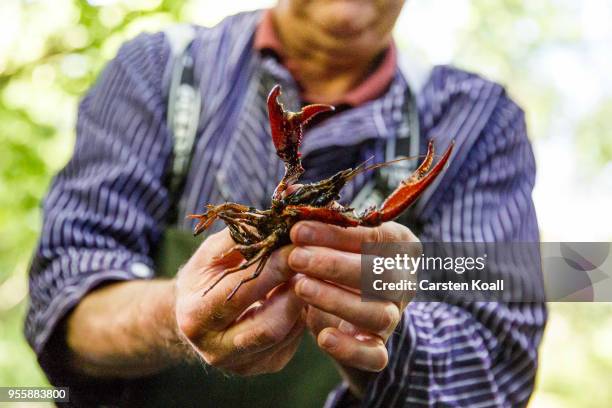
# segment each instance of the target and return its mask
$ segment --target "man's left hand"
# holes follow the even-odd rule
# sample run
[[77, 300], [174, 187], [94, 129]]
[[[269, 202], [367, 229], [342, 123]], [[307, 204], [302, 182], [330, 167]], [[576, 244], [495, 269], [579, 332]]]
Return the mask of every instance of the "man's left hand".
[[308, 304], [307, 315], [307, 323], [317, 340], [319, 346], [344, 367], [377, 373], [386, 367], [388, 360], [388, 355], [385, 343], [398, 324], [407, 302], [400, 304], [388, 301], [373, 301], [363, 302], [360, 294], [361, 270], [361, 242], [418, 242], [418, 238], [406, 227], [394, 222], [389, 222], [375, 228], [344, 228], [317, 222], [306, 221], [296, 224], [291, 231], [291, 239], [296, 247], [289, 255], [289, 267], [300, 274], [294, 286], [296, 294]]

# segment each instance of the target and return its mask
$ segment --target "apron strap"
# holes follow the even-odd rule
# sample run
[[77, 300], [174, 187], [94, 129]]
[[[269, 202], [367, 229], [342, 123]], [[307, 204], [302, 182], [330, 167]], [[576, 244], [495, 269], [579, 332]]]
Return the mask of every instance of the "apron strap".
[[[385, 147], [385, 161], [390, 161], [400, 157], [415, 157], [419, 155], [422, 138], [419, 120], [417, 97], [430, 75], [431, 68], [415, 60], [405, 53], [400, 53], [398, 60], [398, 67], [407, 84], [402, 110], [402, 121], [398, 127], [397, 137], [387, 141]], [[372, 179], [364, 185], [354, 198], [351, 207], [362, 210], [372, 206], [380, 206], [386, 198], [416, 167], [419, 160], [415, 159], [398, 163], [392, 166], [380, 169]], [[397, 221], [404, 224], [409, 223], [408, 215], [404, 214]]]
[[196, 32], [192, 26], [180, 25], [171, 27], [164, 32], [170, 44], [171, 54], [164, 76], [168, 104], [167, 115], [167, 123], [169, 132], [173, 140], [173, 149], [167, 186], [171, 203], [168, 219], [169, 224], [176, 224], [180, 199], [191, 160], [199, 123], [202, 105], [197, 78], [194, 72], [194, 60], [191, 51]]

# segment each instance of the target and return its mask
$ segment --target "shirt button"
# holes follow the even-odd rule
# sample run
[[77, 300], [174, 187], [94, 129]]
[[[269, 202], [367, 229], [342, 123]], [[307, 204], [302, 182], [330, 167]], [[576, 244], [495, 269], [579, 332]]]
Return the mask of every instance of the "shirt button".
[[130, 271], [137, 277], [142, 278], [146, 278], [151, 276], [152, 274], [152, 270], [146, 264], [138, 262], [131, 264]]

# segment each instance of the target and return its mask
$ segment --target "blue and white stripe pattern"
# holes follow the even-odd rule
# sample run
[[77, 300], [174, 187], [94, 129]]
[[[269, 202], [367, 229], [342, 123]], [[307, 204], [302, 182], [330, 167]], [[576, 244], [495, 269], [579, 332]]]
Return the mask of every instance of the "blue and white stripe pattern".
[[[163, 181], [173, 145], [166, 127], [166, 106], [162, 77], [170, 51], [163, 34], [142, 35], [124, 45], [79, 106], [78, 135], [73, 158], [53, 182], [44, 204], [44, 225], [30, 275], [31, 302], [26, 324], [27, 338], [43, 362], [48, 341], [61, 318], [90, 290], [107, 281], [154, 278], [152, 252], [162, 233], [170, 201]], [[451, 67], [436, 67], [418, 98], [424, 140], [434, 138], [441, 147], [453, 138], [457, 141], [457, 152], [441, 183], [411, 210], [425, 241], [538, 241], [538, 229], [531, 197], [535, 172], [534, 159], [526, 133], [523, 114], [499, 85]], [[370, 385], [363, 404], [374, 407], [412, 406], [525, 406], [533, 388], [537, 362], [537, 349], [546, 318], [543, 304], [468, 303], [464, 304], [412, 303], [388, 344], [390, 363]], [[230, 17], [212, 29], [200, 28], [193, 49], [204, 102], [195, 154], [181, 202], [180, 214], [199, 212], [204, 204], [230, 200], [263, 207], [283, 170], [270, 141], [261, 78], [270, 77], [283, 85], [287, 105], [299, 104], [296, 84], [286, 70], [272, 57], [260, 54], [252, 48], [253, 33], [261, 15], [258, 11]], [[307, 130], [303, 149], [307, 180], [320, 178], [357, 163], [374, 154], [381, 161], [385, 141], [396, 136], [406, 83], [399, 71], [387, 92], [378, 99], [339, 113]], [[351, 399], [343, 385], [328, 398], [328, 406], [343, 406]], [[347, 187], [344, 198], [349, 200], [365, 181], [362, 176]]]

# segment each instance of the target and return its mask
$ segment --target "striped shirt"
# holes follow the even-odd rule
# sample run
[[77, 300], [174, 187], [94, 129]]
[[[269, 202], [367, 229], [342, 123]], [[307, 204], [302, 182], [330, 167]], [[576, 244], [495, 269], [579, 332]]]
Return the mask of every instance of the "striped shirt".
[[[167, 105], [164, 72], [171, 53], [164, 34], [144, 34], [125, 44], [80, 104], [74, 156], [54, 180], [44, 203], [44, 224], [30, 273], [30, 302], [25, 334], [52, 382], [58, 368], [47, 346], [60, 321], [87, 293], [104, 282], [154, 278], [151, 253], [162, 234], [170, 202], [164, 182], [173, 146], [166, 124]], [[531, 195], [535, 177], [535, 163], [522, 112], [500, 85], [449, 66], [436, 66], [417, 96], [423, 143], [434, 137], [438, 146], [446, 146], [452, 137], [457, 143], [454, 155], [442, 179], [410, 211], [422, 241], [496, 242], [538, 240], [538, 228]], [[362, 404], [373, 407], [416, 406], [509, 407], [525, 405], [533, 389], [537, 363], [537, 350], [546, 318], [544, 304], [476, 302], [459, 304], [416, 302], [408, 306], [398, 327], [388, 342], [389, 364], [369, 385]], [[271, 143], [265, 106], [264, 76], [283, 86], [286, 105], [295, 111], [301, 103], [297, 84], [280, 62], [253, 49], [253, 34], [261, 15], [260, 11], [230, 16], [214, 28], [200, 28], [192, 48], [203, 105], [193, 160], [179, 208], [179, 215], [201, 211], [203, 204], [233, 201], [261, 208], [267, 206], [276, 182], [284, 170]], [[307, 130], [302, 150], [307, 182], [326, 176], [373, 156], [382, 161], [386, 142], [397, 136], [407, 82], [399, 68], [386, 92], [378, 98], [336, 114]], [[343, 384], [328, 397], [327, 406], [345, 406], [354, 402]], [[349, 202], [369, 176], [361, 175], [346, 186], [343, 198]], [[184, 229], [194, 226], [185, 220]]]

